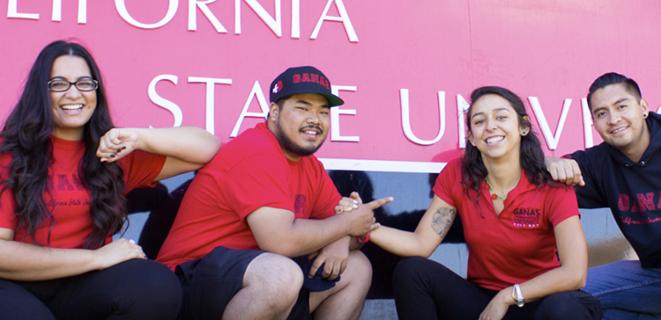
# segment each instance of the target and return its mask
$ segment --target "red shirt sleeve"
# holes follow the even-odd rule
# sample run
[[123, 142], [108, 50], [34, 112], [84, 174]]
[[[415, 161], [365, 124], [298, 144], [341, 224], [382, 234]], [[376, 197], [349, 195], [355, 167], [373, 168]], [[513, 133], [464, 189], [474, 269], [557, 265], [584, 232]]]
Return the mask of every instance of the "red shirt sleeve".
[[11, 156], [8, 154], [0, 155], [0, 179], [3, 183], [0, 183], [0, 204], [0, 227], [15, 230], [17, 221], [15, 214], [15, 204], [12, 190], [5, 185], [4, 181], [9, 175], [9, 170], [11, 163]]
[[450, 161], [446, 166], [440, 173], [436, 180], [432, 190], [433, 190], [434, 194], [444, 201], [449, 205], [453, 207], [457, 207], [457, 203], [455, 203], [453, 196], [453, 190], [457, 185], [461, 183], [461, 164], [460, 159], [455, 159]]
[[549, 190], [545, 200], [545, 210], [548, 214], [547, 216], [552, 225], [554, 226], [572, 216], [579, 215], [576, 194], [572, 187], [562, 186], [554, 187], [548, 186]]
[[3, 190], [0, 196], [0, 228], [5, 228], [15, 230], [17, 221], [15, 214], [15, 205], [13, 197], [13, 193], [11, 189], [7, 188], [8, 189]]
[[160, 174], [166, 160], [166, 156], [154, 154], [138, 150], [136, 150], [127, 156], [119, 160], [119, 164], [122, 168], [124, 173], [125, 189], [125, 194], [136, 188], [143, 187], [151, 187], [154, 185], [156, 177]]

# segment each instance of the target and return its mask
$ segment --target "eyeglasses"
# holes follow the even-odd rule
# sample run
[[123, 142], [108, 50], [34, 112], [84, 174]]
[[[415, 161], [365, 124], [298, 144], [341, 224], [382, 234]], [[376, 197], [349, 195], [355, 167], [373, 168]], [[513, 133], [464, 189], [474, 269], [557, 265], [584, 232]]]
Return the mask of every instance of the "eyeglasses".
[[70, 82], [62, 78], [57, 78], [51, 79], [48, 83], [48, 89], [53, 92], [64, 92], [70, 89], [73, 84], [79, 91], [84, 92], [95, 91], [98, 87], [98, 81], [90, 78], [84, 77], [86, 78], [81, 78], [74, 82]]

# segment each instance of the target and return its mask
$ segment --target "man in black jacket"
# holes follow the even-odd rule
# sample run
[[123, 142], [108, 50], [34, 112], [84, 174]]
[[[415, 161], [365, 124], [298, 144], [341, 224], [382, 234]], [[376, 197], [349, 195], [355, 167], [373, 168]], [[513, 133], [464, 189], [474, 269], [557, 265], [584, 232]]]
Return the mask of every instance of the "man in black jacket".
[[586, 290], [600, 299], [604, 313], [604, 319], [640, 319], [661, 317], [661, 115], [649, 111], [647, 103], [642, 97], [636, 81], [616, 73], [607, 73], [596, 79], [590, 87], [587, 99], [594, 125], [604, 142], [589, 149], [574, 152], [569, 156], [572, 160], [548, 159], [549, 170], [555, 179], [570, 184], [578, 184], [576, 191], [580, 208], [596, 208], [609, 207], [619, 227], [639, 257], [641, 261], [619, 261], [589, 269]]

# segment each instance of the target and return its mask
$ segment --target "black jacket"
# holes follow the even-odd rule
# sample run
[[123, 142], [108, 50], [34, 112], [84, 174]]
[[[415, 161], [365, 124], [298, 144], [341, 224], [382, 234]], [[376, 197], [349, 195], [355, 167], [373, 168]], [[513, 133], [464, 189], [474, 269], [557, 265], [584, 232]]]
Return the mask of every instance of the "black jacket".
[[586, 183], [585, 187], [576, 188], [580, 208], [594, 208], [609, 207], [623, 234], [627, 238], [638, 255], [644, 268], [661, 267], [661, 115], [651, 112], [646, 120], [650, 134], [650, 143], [639, 162], [633, 162], [617, 149], [604, 142], [587, 150], [574, 152], [571, 157], [577, 161], [583, 174]]

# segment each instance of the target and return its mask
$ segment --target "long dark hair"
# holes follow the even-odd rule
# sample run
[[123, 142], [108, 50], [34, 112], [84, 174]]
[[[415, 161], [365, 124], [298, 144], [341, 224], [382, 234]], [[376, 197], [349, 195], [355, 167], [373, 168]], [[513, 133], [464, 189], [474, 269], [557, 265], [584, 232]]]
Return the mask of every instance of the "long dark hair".
[[[517, 114], [520, 127], [529, 129], [528, 134], [521, 137], [520, 152], [520, 162], [530, 182], [539, 187], [546, 184], [552, 183], [552, 178], [548, 172], [545, 165], [543, 152], [539, 140], [532, 130], [530, 121], [521, 98], [508, 89], [496, 86], [486, 86], [475, 89], [471, 94], [471, 105], [468, 110], [466, 120], [468, 131], [471, 127], [470, 116], [475, 102], [482, 97], [489, 94], [494, 94], [503, 98], [508, 101]], [[462, 184], [467, 193], [472, 190], [478, 193], [480, 185], [486, 177], [488, 173], [479, 150], [471, 144], [467, 142], [462, 162]]]
[[8, 188], [12, 190], [15, 203], [15, 212], [18, 223], [17, 228], [24, 228], [36, 243], [35, 231], [44, 223], [52, 224], [52, 208], [47, 207], [43, 196], [49, 192], [47, 185], [48, 169], [52, 162], [52, 146], [51, 137], [54, 125], [50, 94], [47, 86], [54, 61], [60, 56], [69, 55], [84, 59], [91, 71], [92, 77], [98, 81], [97, 104], [94, 112], [84, 129], [83, 137], [85, 149], [83, 157], [78, 169], [78, 176], [83, 186], [91, 193], [90, 214], [93, 223], [92, 231], [84, 243], [84, 248], [95, 248], [101, 246], [107, 236], [119, 230], [125, 219], [125, 207], [123, 175], [121, 168], [116, 163], [108, 164], [101, 163], [95, 154], [101, 136], [114, 127], [109, 112], [102, 78], [98, 67], [90, 53], [79, 44], [65, 41], [55, 41], [46, 46], [39, 54], [29, 73], [24, 89], [18, 102], [9, 116], [0, 134], [3, 138], [0, 153], [11, 153], [12, 159], [8, 176], [3, 182], [2, 193]]

